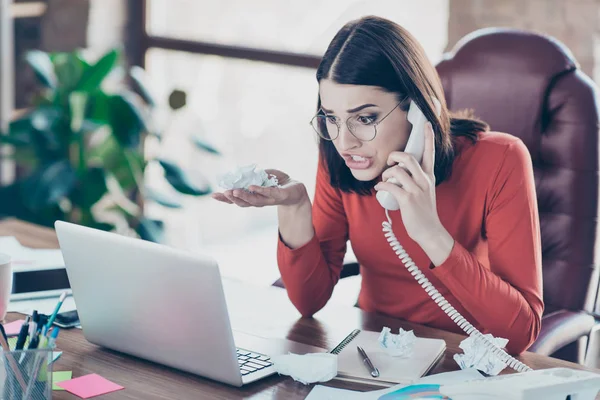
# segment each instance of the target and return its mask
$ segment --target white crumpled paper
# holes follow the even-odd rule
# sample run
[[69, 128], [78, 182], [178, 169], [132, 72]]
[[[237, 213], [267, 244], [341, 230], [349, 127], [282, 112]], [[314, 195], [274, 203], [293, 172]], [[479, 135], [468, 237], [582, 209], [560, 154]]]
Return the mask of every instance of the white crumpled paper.
[[316, 382], [325, 382], [334, 378], [338, 373], [337, 355], [328, 353], [311, 353], [303, 355], [291, 354], [273, 356], [271, 360], [275, 369], [279, 374], [291, 376], [295, 380], [304, 384], [308, 384]]
[[[507, 365], [501, 361], [490, 351], [486, 348], [481, 340], [473, 336], [470, 336], [461, 342], [459, 346], [464, 352], [464, 354], [455, 354], [453, 359], [457, 362], [461, 369], [474, 368], [491, 376], [498, 375]], [[489, 334], [485, 334], [484, 336], [495, 344], [498, 348], [504, 348], [508, 342], [508, 339], [502, 338], [496, 338]]]
[[247, 189], [251, 185], [267, 187], [273, 186], [277, 186], [278, 184], [277, 178], [273, 175], [269, 176], [266, 171], [260, 169], [256, 169], [256, 164], [240, 167], [239, 167], [223, 175], [220, 180], [219, 184], [222, 188], [227, 190], [236, 189]]
[[390, 328], [384, 327], [382, 330], [378, 339], [381, 348], [383, 348], [389, 356], [400, 357], [410, 357], [413, 353], [414, 346], [416, 341], [416, 337], [412, 331], [406, 331], [401, 328], [399, 330], [399, 334], [392, 334]]

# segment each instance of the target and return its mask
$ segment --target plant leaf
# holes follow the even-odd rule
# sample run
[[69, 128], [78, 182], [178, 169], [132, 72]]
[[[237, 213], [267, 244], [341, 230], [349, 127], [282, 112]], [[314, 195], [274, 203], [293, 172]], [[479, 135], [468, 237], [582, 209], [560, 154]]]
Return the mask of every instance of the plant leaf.
[[68, 196], [75, 185], [77, 179], [75, 171], [68, 160], [60, 160], [40, 167], [31, 175], [23, 181], [21, 187], [23, 200], [28, 208], [34, 211], [38, 211], [42, 209], [55, 204], [62, 198]]
[[196, 196], [208, 195], [211, 191], [210, 186], [206, 183], [203, 185], [199, 185], [192, 181], [186, 172], [174, 163], [163, 159], [158, 161], [165, 171], [165, 177], [170, 184], [178, 191], [181, 193]]
[[87, 94], [83, 92], [72, 92], [69, 96], [69, 102], [71, 118], [70, 124], [71, 132], [78, 133], [82, 130], [85, 114], [87, 99]]
[[128, 198], [124, 190], [120, 185], [118, 181], [112, 174], [108, 173], [105, 177], [106, 186], [113, 202], [127, 215], [133, 218], [139, 217], [141, 213], [141, 210], [139, 206]]
[[84, 208], [90, 208], [105, 195], [108, 191], [106, 184], [105, 170], [99, 166], [95, 166], [87, 169], [82, 177], [81, 176], [71, 196], [72, 202]]
[[14, 216], [22, 220], [31, 222], [39, 225], [52, 226], [57, 219], [65, 219], [65, 215], [58, 206], [53, 206], [37, 212], [33, 212], [25, 206], [22, 187], [23, 181], [18, 181], [7, 186], [0, 186], [0, 210], [0, 214], [5, 215]]
[[16, 146], [29, 146], [31, 143], [31, 134], [33, 130], [31, 118], [31, 113], [16, 120], [11, 121], [9, 125], [9, 131], [5, 134], [0, 134], [0, 143], [4, 143], [9, 144]]
[[86, 120], [89, 120], [95, 123], [104, 125], [110, 123], [110, 96], [105, 93], [101, 91], [96, 91], [89, 94], [87, 105], [87, 116]]
[[157, 103], [154, 99], [155, 96], [153, 95], [148, 82], [148, 78], [145, 70], [138, 66], [133, 66], [129, 71], [129, 75], [131, 79], [132, 83], [132, 87], [135, 92], [151, 107], [155, 107]]
[[[135, 163], [137, 169], [145, 169], [145, 162], [142, 155], [139, 151], [127, 150], [121, 147], [112, 134], [109, 134], [98, 144], [88, 150], [88, 161], [90, 164], [99, 163], [103, 165], [106, 171], [111, 173], [117, 180], [124, 191], [129, 191], [135, 188], [137, 184], [137, 179], [131, 167], [131, 163]], [[127, 157], [124, 151], [129, 151], [130, 153]]]
[[56, 87], [62, 96], [66, 96], [71, 90], [75, 89], [76, 86], [84, 72], [90, 67], [81, 57], [77, 52], [61, 52], [53, 55], [52, 60], [57, 80], [60, 85]]
[[87, 225], [91, 228], [98, 229], [104, 231], [112, 231], [117, 227], [114, 225], [109, 223], [96, 221], [94, 220], [89, 224]]
[[96, 63], [85, 70], [82, 75], [76, 87], [77, 90], [86, 92], [98, 89], [102, 82], [106, 78], [116, 65], [120, 55], [120, 53], [117, 49], [113, 49], [100, 58]]
[[164, 239], [164, 225], [162, 221], [149, 219], [143, 216], [140, 220], [136, 230], [141, 239], [157, 243], [161, 243]]
[[220, 151], [219, 151], [205, 140], [198, 135], [193, 135], [191, 138], [192, 142], [200, 149], [209, 153], [211, 153], [217, 155], [221, 155]]
[[135, 148], [139, 146], [141, 141], [141, 135], [148, 130], [141, 112], [134, 103], [132, 99], [128, 96], [124, 94], [110, 96], [109, 105], [109, 113], [110, 125], [117, 140], [121, 145], [130, 148]]
[[31, 66], [38, 79], [43, 85], [52, 89], [55, 89], [57, 85], [57, 79], [51, 59], [47, 53], [37, 50], [28, 51], [25, 57], [26, 62]]
[[178, 209], [182, 207], [181, 202], [175, 197], [162, 192], [160, 192], [146, 186], [145, 193], [145, 199], [153, 201], [165, 207], [169, 208]]

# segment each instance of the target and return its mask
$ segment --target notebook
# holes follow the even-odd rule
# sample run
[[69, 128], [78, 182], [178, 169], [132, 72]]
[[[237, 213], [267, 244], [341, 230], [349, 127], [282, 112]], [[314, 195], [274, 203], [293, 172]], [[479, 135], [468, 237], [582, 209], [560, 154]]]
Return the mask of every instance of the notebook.
[[[357, 329], [347, 336], [331, 353], [338, 354], [338, 374], [335, 379], [368, 384], [374, 386], [387, 387], [398, 384], [409, 384], [426, 375], [429, 371], [443, 355], [447, 344], [441, 339], [417, 338], [412, 356], [403, 358], [390, 356], [380, 346], [378, 340], [380, 332], [362, 331]], [[379, 378], [373, 378], [357, 350], [357, 346], [362, 347], [375, 367], [379, 369], [380, 374]]]

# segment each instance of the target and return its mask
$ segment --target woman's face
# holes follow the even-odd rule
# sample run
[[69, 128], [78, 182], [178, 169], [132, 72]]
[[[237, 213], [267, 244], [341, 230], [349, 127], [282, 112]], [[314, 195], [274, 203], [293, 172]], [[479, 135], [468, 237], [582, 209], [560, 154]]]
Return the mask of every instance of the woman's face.
[[[320, 90], [321, 107], [328, 117], [334, 117], [340, 127], [339, 136], [333, 140], [334, 146], [349, 168], [356, 179], [362, 181], [369, 181], [379, 177], [387, 167], [387, 158], [392, 151], [399, 151], [405, 148], [410, 133], [411, 125], [407, 120], [407, 113], [399, 107], [394, 108], [398, 103], [397, 96], [392, 93], [385, 92], [380, 87], [371, 86], [338, 84], [326, 78], [320, 81]], [[392, 111], [377, 127], [377, 133], [374, 139], [370, 141], [361, 141], [350, 132], [346, 123], [349, 117], [357, 124], [367, 125], [380, 120]]]

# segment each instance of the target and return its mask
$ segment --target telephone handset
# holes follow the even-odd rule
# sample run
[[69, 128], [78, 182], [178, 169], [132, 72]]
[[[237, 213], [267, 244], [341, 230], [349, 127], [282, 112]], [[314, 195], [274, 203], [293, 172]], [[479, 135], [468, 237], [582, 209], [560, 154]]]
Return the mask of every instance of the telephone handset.
[[[515, 359], [488, 339], [458, 312], [431, 283], [415, 264], [397, 239], [392, 229], [392, 222], [388, 211], [394, 211], [399, 209], [399, 205], [391, 193], [379, 190], [375, 196], [385, 210], [387, 220], [382, 223], [383, 232], [388, 242], [398, 257], [413, 277], [422, 287], [434, 302], [466, 333], [479, 339], [490, 352], [497, 356], [500, 360], [513, 369], [519, 372], [533, 371], [528, 366]], [[420, 163], [422, 161], [425, 145], [425, 125], [427, 121], [424, 114], [412, 100], [407, 117], [413, 126], [404, 152], [413, 154]], [[441, 112], [441, 106], [438, 100], [433, 98], [438, 117]], [[397, 183], [395, 179], [391, 178], [386, 182]]]
[[[413, 100], [411, 102], [407, 116], [407, 120], [412, 124], [411, 132], [407, 143], [404, 150], [405, 153], [412, 154], [419, 163], [421, 163], [423, 157], [425, 146], [425, 128], [428, 121], [423, 113]], [[399, 206], [396, 200], [391, 193], [384, 191], [378, 191], [376, 197], [382, 206], [386, 209], [392, 211], [398, 210]], [[436, 108], [436, 115], [439, 117], [441, 113], [441, 104], [437, 99], [433, 98], [433, 101]], [[392, 183], [398, 183], [394, 178], [391, 178], [386, 181]]]

